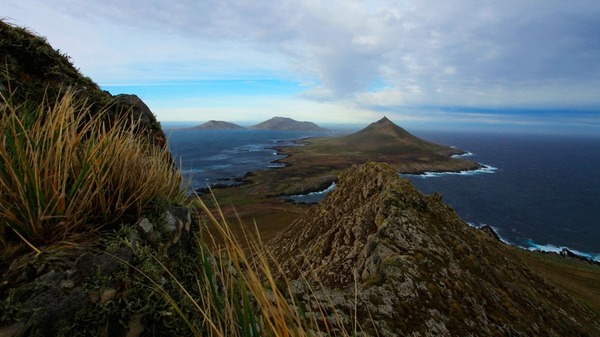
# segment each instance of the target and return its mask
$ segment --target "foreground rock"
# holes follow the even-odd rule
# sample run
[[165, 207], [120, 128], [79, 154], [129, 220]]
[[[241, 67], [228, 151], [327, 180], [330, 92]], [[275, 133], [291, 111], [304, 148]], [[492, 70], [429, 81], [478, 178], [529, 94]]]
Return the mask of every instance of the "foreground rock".
[[[340, 176], [337, 188], [320, 204], [309, 211], [269, 244], [282, 264], [282, 276], [293, 280], [295, 296], [301, 302], [309, 317], [328, 325], [342, 321], [351, 332], [356, 321], [366, 334], [386, 336], [600, 336], [600, 317], [575, 303], [566, 295], [527, 268], [510, 253], [510, 249], [488, 234], [469, 227], [444, 203], [439, 195], [425, 196], [419, 193], [389, 165], [370, 163], [350, 169]], [[323, 308], [315, 306], [318, 301]]]
[[[184, 270], [195, 263], [192, 259], [198, 247], [191, 234], [193, 218], [188, 208], [179, 206], [167, 206], [162, 213], [151, 218], [143, 217], [134, 225], [122, 227], [114, 236], [105, 235], [103, 243], [95, 248], [83, 246], [77, 248], [67, 247], [50, 249], [39, 254], [26, 254], [14, 260], [7, 271], [1, 276], [0, 289], [0, 336], [141, 336], [159, 336], [172, 333], [176, 335], [189, 334], [189, 330], [183, 323], [182, 319], [162, 296], [161, 290], [177, 296], [169, 276], [183, 277]], [[183, 304], [184, 299], [178, 298], [179, 305]]]

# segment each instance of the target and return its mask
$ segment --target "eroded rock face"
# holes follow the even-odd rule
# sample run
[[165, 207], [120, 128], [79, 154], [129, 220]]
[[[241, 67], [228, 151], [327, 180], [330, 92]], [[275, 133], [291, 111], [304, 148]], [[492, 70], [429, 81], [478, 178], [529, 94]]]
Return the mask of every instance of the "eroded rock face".
[[309, 316], [321, 317], [318, 310], [311, 310], [318, 299], [326, 308], [326, 322], [347, 321], [350, 330], [355, 316], [366, 334], [384, 336], [572, 336], [599, 335], [599, 323], [591, 327], [589, 322], [599, 322], [598, 316], [584, 309], [515, 259], [511, 249], [488, 234], [470, 227], [445, 204], [439, 195], [425, 196], [416, 191], [408, 181], [403, 179], [387, 164], [369, 163], [350, 169], [341, 175], [336, 189], [320, 204], [292, 224], [288, 229], [268, 244], [282, 263], [283, 275], [294, 280], [296, 295], [307, 309]]

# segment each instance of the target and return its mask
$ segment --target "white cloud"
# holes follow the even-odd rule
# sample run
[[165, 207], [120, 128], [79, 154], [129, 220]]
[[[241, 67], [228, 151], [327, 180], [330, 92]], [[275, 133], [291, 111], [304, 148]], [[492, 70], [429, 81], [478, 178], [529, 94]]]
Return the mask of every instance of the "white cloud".
[[[82, 71], [101, 83], [156, 82], [181, 79], [266, 78], [287, 78], [302, 84], [308, 90], [295, 98], [340, 104], [344, 108], [359, 107], [364, 111], [424, 105], [443, 106], [484, 106], [501, 107], [530, 106], [550, 107], [557, 106], [597, 107], [600, 101], [597, 91], [600, 86], [600, 4], [595, 0], [566, 1], [552, 0], [545, 1], [523, 0], [491, 1], [459, 0], [438, 1], [430, 0], [399, 1], [317, 0], [248, 1], [230, 0], [148, 0], [143, 2], [122, 0], [43, 0], [23, 2], [0, 0], [3, 10], [19, 24], [31, 26], [48, 37], [51, 43], [69, 54]], [[373, 89], [372, 83], [383, 83]]]

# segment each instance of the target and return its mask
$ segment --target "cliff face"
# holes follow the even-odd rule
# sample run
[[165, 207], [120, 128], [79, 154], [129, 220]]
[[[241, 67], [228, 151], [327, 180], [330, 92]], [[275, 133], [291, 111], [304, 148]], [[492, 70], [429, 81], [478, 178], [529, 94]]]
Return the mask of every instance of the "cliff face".
[[[505, 246], [487, 233], [471, 228], [444, 204], [440, 196], [425, 196], [416, 191], [408, 181], [400, 178], [394, 169], [386, 164], [369, 163], [349, 170], [340, 175], [336, 189], [320, 204], [296, 221], [269, 245], [282, 264], [283, 275], [295, 280], [296, 295], [308, 308], [317, 299], [332, 299], [326, 312], [338, 311], [327, 320], [347, 319], [351, 328], [353, 317], [357, 317], [359, 325], [368, 333], [386, 336], [406, 335], [417, 336], [575, 336], [598, 335], [600, 331], [599, 318], [576, 304], [568, 297], [527, 268], [510, 253], [511, 247]], [[320, 316], [309, 309], [308, 316]]]

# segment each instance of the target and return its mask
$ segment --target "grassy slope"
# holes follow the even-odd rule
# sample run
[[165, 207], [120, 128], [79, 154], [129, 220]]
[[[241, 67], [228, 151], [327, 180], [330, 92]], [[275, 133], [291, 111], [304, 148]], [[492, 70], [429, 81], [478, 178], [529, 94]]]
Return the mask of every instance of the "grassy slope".
[[[229, 240], [224, 229], [227, 252], [224, 257], [199, 254], [184, 256], [186, 264], [171, 256], [162, 261], [166, 242], [155, 243], [156, 238], [134, 239], [129, 235], [136, 229], [127, 225], [136, 221], [142, 213], [152, 213], [157, 204], [178, 202], [184, 191], [180, 186], [180, 173], [175, 171], [165, 147], [154, 147], [135, 131], [137, 124], [114, 124], [108, 129], [101, 113], [111, 113], [103, 106], [110, 97], [72, 67], [67, 57], [53, 50], [45, 41], [24, 29], [8, 25], [0, 20], [0, 60], [7, 66], [0, 76], [0, 118], [3, 135], [0, 140], [0, 275], [5, 275], [2, 266], [14, 262], [2, 254], [7, 246], [14, 255], [26, 250], [20, 247], [23, 238], [43, 249], [37, 254], [24, 253], [17, 261], [28, 269], [24, 279], [14, 278], [9, 285], [3, 276], [0, 285], [0, 336], [25, 335], [140, 335], [165, 335], [164, 329], [176, 335], [223, 336], [255, 336], [261, 334], [276, 336], [304, 336], [306, 321], [288, 305], [273, 283], [266, 286], [255, 272], [239, 267], [250, 265], [238, 244]], [[69, 247], [77, 243], [71, 232], [87, 234], [99, 225], [116, 222], [123, 237], [106, 244], [107, 258], [123, 248], [135, 255], [134, 265], [125, 264], [126, 273], [112, 272], [83, 279], [79, 273], [68, 274], [77, 280], [61, 288], [58, 300], [50, 302], [59, 307], [65, 303], [60, 300], [74, 292], [89, 294], [91, 303], [83, 304], [85, 311], [74, 308], [78, 315], [69, 313], [55, 319], [60, 324], [50, 329], [38, 316], [46, 307], [35, 302], [41, 292], [45, 302], [54, 295], [45, 294], [48, 280], [76, 269], [74, 260], [64, 261], [62, 245], [51, 246], [58, 240], [71, 239]], [[46, 258], [58, 251], [54, 266], [46, 265], [37, 270], [28, 261]], [[118, 213], [116, 220], [107, 217], [111, 211], [128, 212], [131, 207], [136, 215], [126, 221]], [[46, 272], [52, 277], [39, 276], [40, 290], [28, 284], [30, 280]], [[21, 303], [35, 305], [36, 315], [28, 315]], [[155, 225], [172, 226], [166, 218], [153, 220]], [[186, 319], [185, 305], [197, 310]], [[32, 290], [39, 290], [31, 301]], [[268, 270], [262, 270], [259, 275], [268, 275]], [[112, 235], [103, 235], [102, 239], [110, 239]], [[73, 254], [80, 254], [84, 250], [77, 249]], [[87, 256], [98, 255], [92, 250]], [[217, 286], [227, 290], [217, 292]], [[104, 296], [114, 290], [115, 295]], [[96, 215], [100, 220], [90, 221]], [[178, 229], [183, 232], [184, 223]]]
[[[280, 161], [288, 165], [283, 168], [255, 172], [249, 177], [247, 184], [231, 188], [214, 190], [216, 197], [221, 203], [230, 220], [235, 221], [236, 214], [230, 206], [234, 205], [242, 219], [251, 223], [253, 219], [261, 219], [266, 222], [258, 224], [260, 230], [268, 236], [284, 228], [307, 207], [286, 202], [273, 196], [289, 194], [299, 194], [326, 189], [343, 169], [369, 161], [387, 162], [393, 164], [402, 172], [416, 172], [428, 170], [444, 170], [442, 171], [472, 169], [477, 167], [476, 163], [448, 158], [448, 153], [441, 154], [429, 148], [414, 149], [414, 147], [405, 151], [394, 141], [395, 152], [381, 151], [386, 146], [380, 146], [378, 150], [367, 151], [350, 147], [339, 143], [337, 138], [317, 138], [308, 140], [309, 146], [279, 148], [279, 152], [289, 156]], [[210, 203], [210, 198], [203, 198], [206, 202]]]
[[556, 254], [533, 252], [515, 248], [513, 252], [534, 270], [555, 284], [577, 301], [584, 306], [600, 314], [600, 268], [599, 266], [571, 259], [564, 258]]

